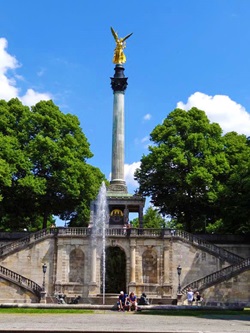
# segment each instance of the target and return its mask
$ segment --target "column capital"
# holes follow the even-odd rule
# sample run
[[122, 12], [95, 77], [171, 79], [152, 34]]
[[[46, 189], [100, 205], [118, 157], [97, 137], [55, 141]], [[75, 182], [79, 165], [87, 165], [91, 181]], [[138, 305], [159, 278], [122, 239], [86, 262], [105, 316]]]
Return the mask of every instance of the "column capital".
[[117, 64], [115, 68], [115, 72], [114, 77], [111, 77], [111, 86], [114, 92], [114, 93], [119, 91], [120, 92], [124, 93], [126, 89], [128, 84], [127, 81], [128, 78], [125, 77], [124, 72], [124, 68], [122, 65], [118, 64]]

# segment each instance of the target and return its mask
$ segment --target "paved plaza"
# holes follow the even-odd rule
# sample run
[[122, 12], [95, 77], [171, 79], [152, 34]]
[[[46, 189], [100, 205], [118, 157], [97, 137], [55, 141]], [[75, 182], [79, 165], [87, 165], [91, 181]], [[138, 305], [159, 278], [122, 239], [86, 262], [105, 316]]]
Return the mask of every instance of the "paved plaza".
[[238, 333], [250, 332], [250, 316], [239, 316], [217, 315], [200, 318], [195, 317], [175, 316], [149, 315], [138, 313], [120, 313], [108, 310], [95, 310], [93, 314], [2, 314], [0, 316], [0, 332], [82, 332], [142, 332], [146, 333], [151, 332], [155, 332], [208, 333], [214, 332], [220, 333], [240, 332]]

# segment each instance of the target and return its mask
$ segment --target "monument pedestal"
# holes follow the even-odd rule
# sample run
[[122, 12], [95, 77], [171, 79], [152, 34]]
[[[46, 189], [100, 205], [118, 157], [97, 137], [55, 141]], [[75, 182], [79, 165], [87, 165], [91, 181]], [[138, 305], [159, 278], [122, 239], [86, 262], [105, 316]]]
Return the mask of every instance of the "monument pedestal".
[[44, 290], [40, 292], [41, 297], [40, 302], [41, 303], [45, 304], [46, 302], [46, 291]]
[[100, 293], [100, 289], [97, 284], [96, 282], [91, 282], [89, 285], [89, 294], [88, 292], [89, 297], [91, 297], [95, 296]]
[[183, 305], [183, 303], [182, 298], [183, 294], [177, 294], [177, 305]]

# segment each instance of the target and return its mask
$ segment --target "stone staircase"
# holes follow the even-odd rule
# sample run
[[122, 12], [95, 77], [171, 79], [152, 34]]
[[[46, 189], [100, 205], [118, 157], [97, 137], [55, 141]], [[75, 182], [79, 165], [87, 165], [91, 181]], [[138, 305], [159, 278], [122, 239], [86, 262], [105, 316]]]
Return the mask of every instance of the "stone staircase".
[[220, 282], [227, 280], [245, 271], [250, 269], [250, 258], [248, 258], [240, 261], [239, 263], [228, 266], [222, 269], [194, 281], [188, 284], [180, 290], [182, 294], [186, 294], [188, 288], [201, 291]]
[[[36, 242], [44, 239], [50, 237], [54, 237], [58, 230], [50, 228], [52, 229], [45, 229], [28, 235], [16, 241], [7, 244], [0, 247], [0, 259], [2, 259], [9, 255], [19, 251], [32, 244]], [[35, 282], [22, 275], [19, 274], [1, 265], [0, 266], [0, 277], [32, 293], [36, 296], [37, 301], [39, 302], [41, 298], [42, 287]]]
[[35, 295], [38, 299], [38, 302], [40, 299], [40, 294], [43, 288], [33, 281], [19, 274], [0, 265], [0, 277], [16, 285], [29, 291]]
[[[142, 237], [159, 238], [159, 237], [164, 238], [180, 239], [204, 250], [218, 257], [231, 263], [237, 263], [244, 259], [243, 258], [233, 253], [215, 245], [207, 241], [202, 238], [182, 230], [175, 230], [174, 235], [170, 229], [142, 229], [132, 228], [131, 231], [130, 237], [134, 237], [138, 238]], [[61, 235], [90, 237], [90, 232], [89, 228], [75, 227], [77, 228], [54, 228], [44, 229], [34, 233], [30, 234], [23, 238], [0, 247], [0, 258], [21, 250], [22, 249], [36, 242], [44, 239], [50, 237], [60, 236]], [[124, 237], [123, 229], [119, 228], [111, 228], [106, 230], [106, 236], [109, 237], [115, 236], [116, 237]]]
[[[250, 268], [250, 259], [245, 259], [231, 252], [206, 241], [202, 238], [181, 230], [174, 231], [169, 229], [140, 229], [132, 228], [131, 231], [130, 237], [140, 238], [141, 237], [158, 238], [179, 239], [203, 250], [206, 251], [220, 259], [232, 264], [232, 265], [215, 272], [193, 282], [182, 288], [182, 293], [185, 294], [188, 287], [201, 290], [219, 282], [229, 279], [232, 276], [238, 274]], [[38, 242], [50, 237], [57, 237], [61, 235], [72, 237], [90, 237], [91, 230], [88, 228], [48, 228], [28, 235], [16, 241], [12, 242], [0, 247], [0, 259], [19, 251]], [[30, 291], [40, 299], [41, 287], [33, 281], [21, 275], [2, 266], [0, 266], [0, 276], [5, 279]], [[106, 230], [106, 237], [125, 237], [122, 228], [111, 228]], [[152, 296], [151, 304], [170, 304], [174, 300], [164, 299], [159, 299]], [[91, 300], [94, 304], [100, 304], [101, 297]], [[107, 304], [115, 300], [111, 297], [107, 300]]]
[[175, 235], [172, 237], [178, 238], [204, 250], [215, 256], [232, 264], [236, 264], [241, 262], [244, 258], [237, 255], [229, 251], [210, 243], [202, 238], [182, 230], [176, 230]]
[[29, 234], [26, 236], [16, 241], [12, 242], [9, 243], [0, 247], [0, 258], [2, 258], [11, 254], [15, 252], [17, 252], [32, 244], [33, 243], [37, 242], [49, 237], [54, 237], [58, 232], [58, 228], [51, 228], [49, 229], [44, 229], [34, 233]]

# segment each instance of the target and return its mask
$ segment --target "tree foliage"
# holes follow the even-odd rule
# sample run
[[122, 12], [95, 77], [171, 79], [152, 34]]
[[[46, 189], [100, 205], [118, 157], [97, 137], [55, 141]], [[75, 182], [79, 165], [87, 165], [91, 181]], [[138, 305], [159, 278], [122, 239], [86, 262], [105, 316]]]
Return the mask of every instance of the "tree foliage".
[[2, 228], [14, 230], [23, 228], [34, 229], [41, 227], [45, 228], [52, 215], [57, 215], [63, 218], [67, 217], [74, 224], [79, 225], [79, 214], [83, 219], [80, 224], [86, 223], [89, 215], [88, 205], [95, 197], [104, 176], [99, 169], [93, 167], [87, 163], [87, 159], [92, 157], [88, 141], [82, 131], [77, 117], [70, 114], [63, 114], [52, 101], [41, 101], [30, 109], [22, 104], [18, 99], [13, 99], [8, 102], [0, 101], [0, 140], [1, 144], [0, 157], [0, 183], [1, 187], [0, 222]]
[[221, 219], [218, 223], [218, 227], [210, 225], [212, 232], [234, 233], [245, 233], [250, 232], [250, 208], [249, 204], [250, 182], [250, 148], [248, 142], [248, 140], [245, 135], [240, 135], [234, 132], [230, 132], [224, 136], [225, 152], [227, 158], [230, 165], [230, 169], [227, 175], [227, 179], [224, 186], [224, 191], [221, 192], [220, 201], [219, 199], [221, 210]]
[[[240, 136], [235, 133], [229, 133], [224, 137], [219, 125], [215, 123], [210, 123], [204, 111], [193, 108], [187, 112], [180, 109], [176, 109], [168, 115], [162, 124], [155, 127], [151, 134], [153, 145], [149, 146], [149, 154], [142, 157], [140, 169], [136, 170], [135, 177], [139, 183], [139, 193], [150, 197], [153, 204], [164, 214], [171, 215], [176, 222], [182, 224], [187, 231], [194, 232], [202, 232], [208, 226], [217, 225], [216, 231], [224, 232], [225, 223], [230, 217], [230, 203], [233, 196], [232, 192], [239, 184], [235, 177], [245, 172], [245, 176], [249, 181], [249, 147], [246, 136]], [[239, 206], [234, 211], [236, 216], [238, 210]], [[243, 183], [248, 187], [247, 181]]]
[[[143, 228], [158, 228], [156, 229], [164, 228], [166, 225], [166, 221], [156, 209], [152, 207], [148, 207], [144, 215], [143, 216]], [[132, 220], [131, 223], [133, 227], [138, 228], [139, 226], [139, 220], [140, 219], [136, 218]]]

